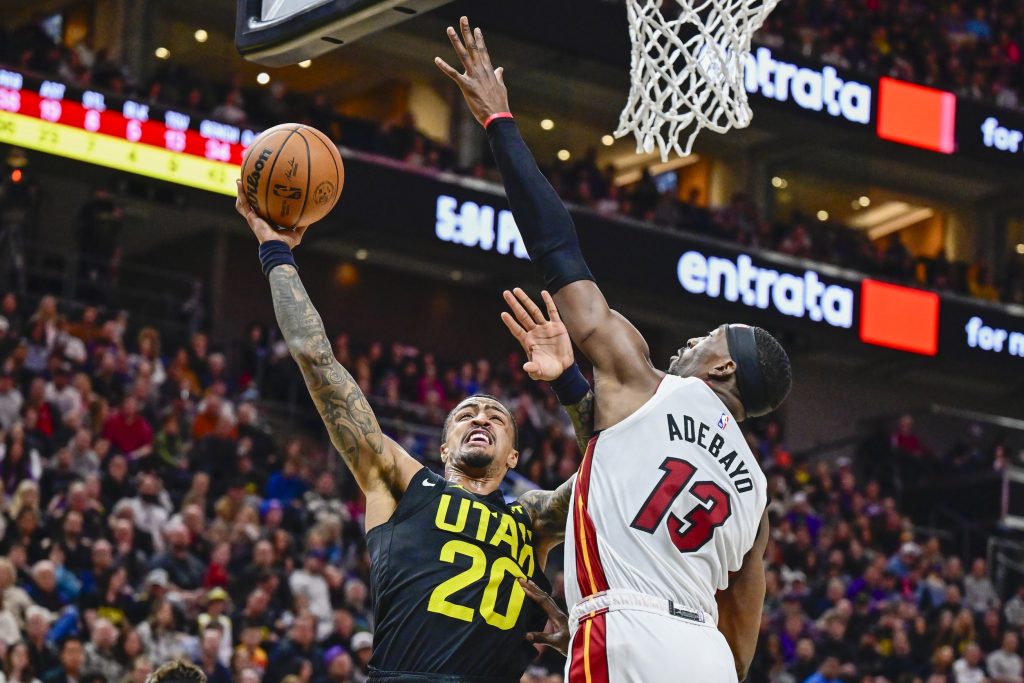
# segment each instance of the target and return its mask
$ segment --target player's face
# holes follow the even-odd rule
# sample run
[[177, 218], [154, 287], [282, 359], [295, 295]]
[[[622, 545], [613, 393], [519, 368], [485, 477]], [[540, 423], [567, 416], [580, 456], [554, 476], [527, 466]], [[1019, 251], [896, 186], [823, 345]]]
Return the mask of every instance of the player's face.
[[723, 367], [732, 363], [725, 331], [727, 326], [723, 325], [709, 332], [703, 336], [691, 338], [671, 358], [667, 373], [682, 377], [697, 377], [706, 380]]
[[497, 464], [502, 464], [509, 469], [514, 468], [518, 460], [518, 453], [514, 448], [515, 429], [510, 414], [503, 405], [492, 399], [480, 397], [471, 397], [459, 404], [452, 413], [446, 441], [442, 446], [442, 456], [446, 463], [473, 470], [486, 470]]

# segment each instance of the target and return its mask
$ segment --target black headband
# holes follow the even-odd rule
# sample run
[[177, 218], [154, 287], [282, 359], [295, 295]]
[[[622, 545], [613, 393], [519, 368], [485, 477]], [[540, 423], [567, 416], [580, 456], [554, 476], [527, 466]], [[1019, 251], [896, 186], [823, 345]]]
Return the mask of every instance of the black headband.
[[729, 352], [736, 365], [736, 376], [741, 400], [747, 417], [756, 417], [767, 414], [775, 408], [768, 396], [760, 365], [754, 332], [754, 328], [744, 325], [733, 324], [726, 327], [726, 335]]

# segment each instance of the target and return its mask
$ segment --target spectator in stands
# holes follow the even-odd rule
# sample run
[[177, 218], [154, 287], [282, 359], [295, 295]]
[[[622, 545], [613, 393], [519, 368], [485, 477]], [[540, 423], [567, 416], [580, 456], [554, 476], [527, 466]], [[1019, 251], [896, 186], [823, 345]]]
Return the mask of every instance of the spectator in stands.
[[217, 119], [236, 126], [242, 126], [247, 124], [248, 120], [248, 115], [244, 108], [244, 101], [241, 91], [237, 89], [233, 89], [228, 91], [222, 103], [215, 108], [212, 113], [213, 118]]
[[964, 591], [964, 605], [978, 614], [984, 613], [990, 608], [999, 605], [1000, 601], [995, 589], [988, 575], [986, 561], [981, 558], [976, 558], [972, 564], [970, 574], [963, 579]]
[[74, 635], [65, 637], [60, 647], [59, 666], [50, 670], [50, 674], [45, 677], [45, 683], [76, 683], [82, 678], [84, 661], [84, 651], [82, 641]]
[[1024, 679], [1024, 671], [1022, 671], [1022, 659], [1018, 653], [1019, 645], [1018, 635], [1012, 631], [1007, 631], [1004, 635], [1000, 648], [989, 654], [986, 660], [986, 668], [993, 683], [1021, 683]]
[[314, 678], [323, 674], [323, 654], [315, 642], [315, 620], [310, 614], [297, 616], [288, 633], [288, 638], [282, 641], [271, 654], [268, 668], [264, 678], [269, 681], [282, 680], [289, 674], [297, 674], [306, 666], [312, 666]]
[[155, 556], [150, 568], [166, 570], [172, 586], [188, 591], [193, 591], [201, 586], [205, 568], [201, 562], [190, 552], [189, 535], [188, 529], [179, 521], [172, 521], [165, 526], [166, 549]]
[[965, 647], [963, 656], [954, 663], [953, 668], [954, 679], [955, 683], [984, 683], [987, 679], [984, 671], [982, 667], [983, 653], [976, 643], [971, 642]]
[[224, 635], [218, 622], [211, 622], [201, 629], [200, 636], [199, 654], [194, 663], [201, 668], [206, 677], [207, 683], [232, 683], [232, 673], [220, 660], [221, 644]]
[[91, 629], [91, 641], [84, 646], [84, 663], [81, 669], [85, 675], [98, 674], [108, 681], [119, 681], [124, 674], [124, 670], [116, 655], [115, 648], [117, 641], [117, 632], [109, 620], [99, 617], [93, 623]]
[[1024, 584], [1020, 584], [1017, 593], [1005, 604], [1004, 613], [1007, 624], [1012, 628], [1016, 629], [1020, 629], [1024, 628]]

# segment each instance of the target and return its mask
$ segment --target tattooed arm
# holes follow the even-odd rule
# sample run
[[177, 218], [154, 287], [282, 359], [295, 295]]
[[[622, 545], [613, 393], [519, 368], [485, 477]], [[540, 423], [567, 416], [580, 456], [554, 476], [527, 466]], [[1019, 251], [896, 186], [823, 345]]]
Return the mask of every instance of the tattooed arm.
[[[276, 318], [291, 355], [300, 368], [311, 397], [335, 446], [367, 498], [366, 526], [368, 530], [388, 520], [411, 479], [422, 466], [382, 432], [366, 399], [354, 378], [335, 358], [321, 318], [312, 303], [294, 266], [285, 264], [272, 268], [269, 278]], [[240, 190], [236, 208], [245, 218], [261, 243], [270, 240], [282, 241], [293, 248], [301, 241], [304, 228], [293, 231], [275, 231], [250, 209]]]
[[543, 567], [546, 563], [547, 554], [551, 549], [564, 541], [567, 517], [571, 506], [572, 489], [576, 478], [575, 474], [553, 491], [531, 490], [521, 495], [518, 501], [531, 516], [534, 531], [538, 539], [535, 545], [538, 556], [538, 566]]
[[585, 454], [589, 443], [595, 432], [594, 427], [594, 414], [595, 398], [593, 389], [590, 389], [581, 401], [573, 405], [563, 406], [572, 421], [578, 446], [581, 452]]
[[[545, 558], [550, 549], [564, 541], [567, 518], [571, 505], [572, 488], [577, 475], [574, 475], [553, 491], [534, 490], [528, 491], [519, 498], [519, 502], [529, 513], [533, 522], [534, 531], [539, 537], [537, 547], [538, 555]], [[572, 419], [578, 443], [582, 452], [586, 451], [587, 445], [593, 434], [594, 414], [594, 396], [591, 390], [579, 403], [564, 407]]]

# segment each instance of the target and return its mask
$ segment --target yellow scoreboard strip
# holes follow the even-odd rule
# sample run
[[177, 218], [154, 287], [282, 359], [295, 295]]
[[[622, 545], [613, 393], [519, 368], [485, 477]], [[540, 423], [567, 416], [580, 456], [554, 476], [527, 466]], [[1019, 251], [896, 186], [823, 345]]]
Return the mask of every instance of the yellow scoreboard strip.
[[232, 196], [236, 194], [235, 180], [239, 177], [239, 167], [229, 163], [213, 161], [189, 154], [180, 153], [103, 134], [91, 132], [63, 124], [51, 123], [28, 116], [0, 111], [0, 142], [6, 143], [157, 179]]

